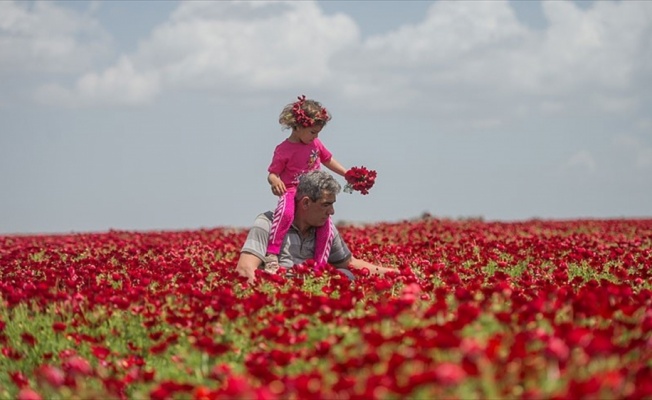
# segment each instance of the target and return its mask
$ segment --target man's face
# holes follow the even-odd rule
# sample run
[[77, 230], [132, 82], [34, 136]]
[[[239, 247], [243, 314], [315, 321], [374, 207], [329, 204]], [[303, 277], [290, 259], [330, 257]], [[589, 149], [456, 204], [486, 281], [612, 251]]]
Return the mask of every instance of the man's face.
[[326, 223], [329, 217], [335, 213], [334, 208], [334, 203], [336, 202], [336, 198], [335, 194], [325, 192], [320, 199], [315, 200], [317, 201], [308, 200], [308, 210], [306, 214], [306, 222], [311, 226], [317, 227], [322, 226]]

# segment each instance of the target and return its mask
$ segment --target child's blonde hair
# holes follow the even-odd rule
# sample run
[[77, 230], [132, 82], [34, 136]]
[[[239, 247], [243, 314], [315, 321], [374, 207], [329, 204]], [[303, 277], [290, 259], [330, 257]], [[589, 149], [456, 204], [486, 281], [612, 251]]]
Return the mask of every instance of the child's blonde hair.
[[298, 97], [298, 101], [286, 105], [279, 116], [279, 122], [283, 127], [285, 129], [294, 129], [298, 127], [310, 127], [316, 125], [324, 126], [331, 118], [331, 117], [326, 108], [322, 106], [319, 102], [311, 99], [306, 99], [304, 94], [303, 96]]

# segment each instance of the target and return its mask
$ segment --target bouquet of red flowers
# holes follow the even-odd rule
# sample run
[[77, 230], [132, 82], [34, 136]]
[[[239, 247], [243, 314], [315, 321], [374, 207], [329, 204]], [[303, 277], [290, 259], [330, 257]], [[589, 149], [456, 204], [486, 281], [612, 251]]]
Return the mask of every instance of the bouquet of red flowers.
[[363, 166], [359, 167], [353, 167], [346, 172], [345, 177], [347, 183], [344, 188], [344, 191], [351, 194], [354, 190], [359, 192], [364, 195], [368, 194], [370, 189], [373, 187], [377, 174], [375, 170], [369, 170]]

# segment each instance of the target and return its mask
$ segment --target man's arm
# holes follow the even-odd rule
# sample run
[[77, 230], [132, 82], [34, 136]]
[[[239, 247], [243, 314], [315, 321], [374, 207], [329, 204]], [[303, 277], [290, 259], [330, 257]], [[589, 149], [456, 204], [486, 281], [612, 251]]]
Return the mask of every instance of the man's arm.
[[246, 252], [242, 252], [238, 261], [236, 268], [236, 272], [240, 275], [247, 278], [249, 284], [255, 283], [255, 273], [256, 269], [262, 265], [262, 260], [255, 255]]
[[361, 270], [365, 268], [369, 270], [373, 274], [382, 275], [390, 271], [398, 272], [397, 269], [380, 266], [376, 265], [360, 259], [350, 256], [350, 257], [337, 264], [332, 264], [337, 268], [352, 268], [356, 269]]
[[252, 227], [249, 231], [245, 242], [241, 250], [240, 256], [236, 268], [236, 272], [240, 275], [247, 278], [249, 283], [255, 282], [255, 270], [262, 265], [267, 247], [269, 236], [269, 232], [271, 224], [271, 212], [258, 215]]

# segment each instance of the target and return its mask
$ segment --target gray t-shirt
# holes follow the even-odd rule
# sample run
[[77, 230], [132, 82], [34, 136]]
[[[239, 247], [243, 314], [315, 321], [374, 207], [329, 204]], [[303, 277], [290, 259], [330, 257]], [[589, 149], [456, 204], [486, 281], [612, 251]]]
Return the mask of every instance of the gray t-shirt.
[[[279, 265], [288, 268], [292, 267], [314, 257], [315, 245], [315, 229], [307, 238], [303, 239], [293, 224], [284, 238], [279, 256]], [[268, 212], [258, 215], [253, 226], [250, 230], [244, 245], [241, 251], [250, 253], [263, 260], [266, 254], [273, 213], [269, 210]], [[335, 231], [335, 236], [328, 259], [329, 264], [337, 264], [351, 257], [351, 253], [336, 228]]]

